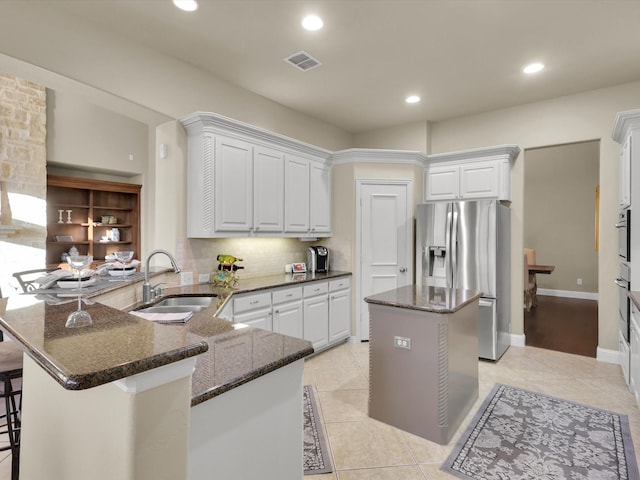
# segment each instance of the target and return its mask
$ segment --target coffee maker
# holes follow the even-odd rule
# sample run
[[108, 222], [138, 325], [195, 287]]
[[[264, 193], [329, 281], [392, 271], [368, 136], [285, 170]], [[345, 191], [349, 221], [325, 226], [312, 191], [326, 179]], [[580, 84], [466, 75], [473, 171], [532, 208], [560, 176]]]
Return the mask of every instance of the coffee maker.
[[329, 272], [329, 252], [327, 248], [322, 246], [309, 246], [307, 253], [307, 266], [308, 270], [312, 273], [319, 272]]

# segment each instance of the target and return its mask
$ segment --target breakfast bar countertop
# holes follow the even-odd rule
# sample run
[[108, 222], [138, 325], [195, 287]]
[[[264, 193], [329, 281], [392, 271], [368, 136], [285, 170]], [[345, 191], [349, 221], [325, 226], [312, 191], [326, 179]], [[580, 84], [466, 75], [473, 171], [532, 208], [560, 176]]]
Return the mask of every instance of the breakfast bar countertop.
[[364, 302], [395, 307], [437, 313], [454, 313], [469, 303], [481, 297], [483, 293], [475, 291], [440, 287], [414, 285], [409, 285], [366, 297]]

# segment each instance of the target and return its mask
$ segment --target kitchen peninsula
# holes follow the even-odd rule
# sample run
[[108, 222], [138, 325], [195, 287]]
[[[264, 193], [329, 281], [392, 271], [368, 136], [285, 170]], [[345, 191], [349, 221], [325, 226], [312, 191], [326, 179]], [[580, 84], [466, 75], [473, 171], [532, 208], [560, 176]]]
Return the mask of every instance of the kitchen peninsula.
[[365, 298], [370, 311], [370, 370], [369, 413], [371, 417], [440, 444], [447, 444], [478, 397], [478, 311], [481, 292], [428, 286], [409, 285]]
[[[66, 316], [76, 307], [75, 301], [53, 305], [26, 295], [9, 298], [6, 311], [0, 314], [0, 327], [25, 350], [21, 479], [58, 478], [73, 479], [208, 479], [213, 471], [222, 478], [300, 478], [302, 470], [302, 375], [304, 358], [313, 352], [311, 342], [215, 317], [221, 304], [210, 306], [181, 325], [157, 324], [100, 303], [100, 294], [92, 298], [97, 302], [83, 306], [93, 317], [93, 325], [74, 329], [65, 327]], [[225, 296], [225, 291], [208, 284], [168, 289], [166, 295], [198, 295]], [[246, 279], [243, 293], [274, 287], [274, 280]], [[289, 280], [298, 284], [320, 279], [310, 277]], [[341, 271], [336, 277], [351, 275]], [[287, 284], [283, 274], [279, 284]]]

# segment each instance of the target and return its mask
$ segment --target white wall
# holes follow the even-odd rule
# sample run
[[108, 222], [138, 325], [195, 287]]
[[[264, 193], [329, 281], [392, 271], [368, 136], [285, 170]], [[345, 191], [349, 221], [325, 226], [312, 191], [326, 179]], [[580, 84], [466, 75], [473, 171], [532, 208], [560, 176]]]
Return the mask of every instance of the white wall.
[[[430, 126], [432, 154], [499, 144], [517, 144], [523, 152], [529, 148], [600, 139], [600, 250], [598, 262], [599, 304], [599, 348], [617, 350], [617, 293], [613, 280], [616, 276], [618, 267], [616, 231], [613, 227], [617, 217], [618, 193], [618, 165], [619, 145], [610, 138], [615, 115], [619, 111], [640, 107], [640, 81], [628, 84], [491, 112], [434, 123]], [[524, 179], [523, 158], [525, 154], [521, 153], [514, 163], [512, 170], [513, 203], [512, 207], [512, 333], [523, 334], [523, 308], [522, 261], [521, 254], [523, 247], [523, 185]]]

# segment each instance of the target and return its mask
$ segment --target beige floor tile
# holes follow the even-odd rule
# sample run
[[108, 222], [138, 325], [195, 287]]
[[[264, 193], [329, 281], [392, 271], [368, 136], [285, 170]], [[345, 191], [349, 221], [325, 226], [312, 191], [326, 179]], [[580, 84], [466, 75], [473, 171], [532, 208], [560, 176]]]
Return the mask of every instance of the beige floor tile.
[[368, 417], [368, 389], [362, 389], [360, 390], [319, 391], [318, 395], [324, 414], [324, 418], [326, 422], [340, 422], [360, 420], [364, 419]]
[[349, 344], [345, 343], [313, 356], [305, 361], [305, 367], [314, 369], [319, 368], [333, 368], [336, 366], [357, 368], [359, 365]]
[[319, 392], [320, 391], [357, 389], [368, 389], [368, 379], [359, 367], [344, 367], [336, 364], [333, 368], [319, 368], [315, 369], [315, 384]]
[[338, 470], [347, 469], [354, 469], [370, 467], [382, 467], [415, 464], [407, 446], [401, 439], [396, 429], [375, 420], [364, 420], [356, 422], [328, 423], [326, 427], [329, 444], [334, 456], [335, 466]]
[[406, 466], [382, 468], [364, 469], [340, 471], [339, 474], [339, 480], [425, 480], [426, 478], [417, 465], [415, 466]]
[[406, 432], [401, 433], [403, 439], [408, 446], [414, 458], [417, 463], [437, 463], [439, 464], [445, 460], [455, 444], [455, 439], [453, 439], [446, 445], [441, 445], [439, 444]]
[[421, 470], [425, 475], [428, 480], [450, 480], [459, 478], [448, 473], [444, 472], [440, 470], [440, 463], [436, 464], [420, 464], [419, 466]]

